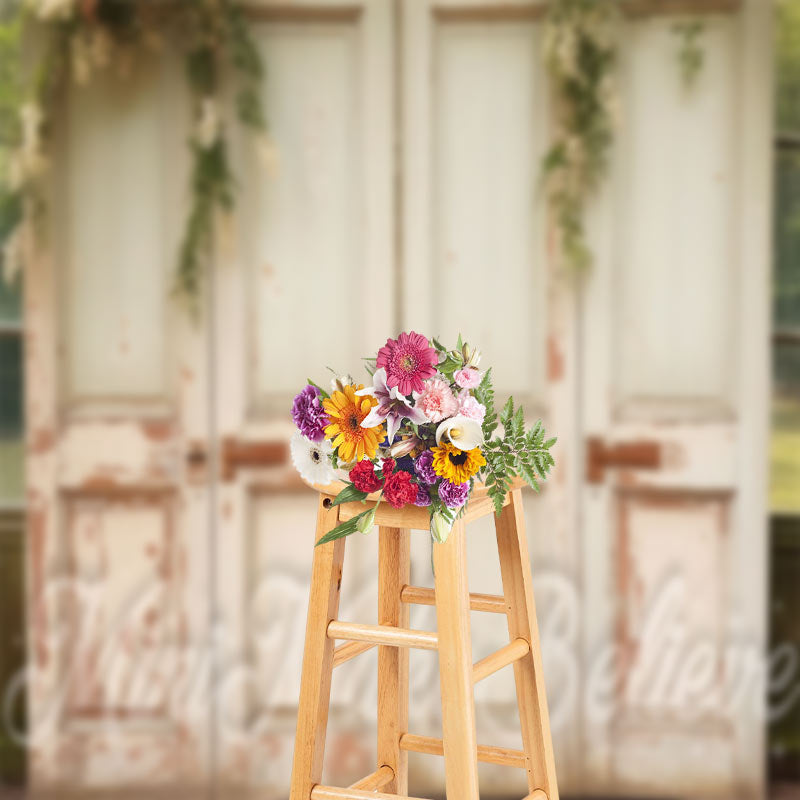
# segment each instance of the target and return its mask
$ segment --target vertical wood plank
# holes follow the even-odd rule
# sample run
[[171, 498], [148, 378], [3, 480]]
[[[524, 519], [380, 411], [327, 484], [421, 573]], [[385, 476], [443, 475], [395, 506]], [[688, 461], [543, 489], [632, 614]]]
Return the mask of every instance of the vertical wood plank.
[[[345, 540], [342, 538], [314, 548], [313, 560], [295, 743], [289, 800], [309, 800], [313, 785], [321, 781], [333, 664], [334, 640], [327, 638], [327, 627], [330, 621], [336, 618], [339, 603]], [[325, 533], [335, 527], [338, 521], [338, 506], [329, 509], [324, 507], [325, 495], [320, 495], [315, 542]]]
[[508, 609], [508, 625], [510, 637], [526, 639], [530, 644], [529, 654], [513, 663], [529, 790], [532, 794], [537, 789], [544, 790], [549, 800], [558, 800], [558, 792], [536, 614], [522, 505], [521, 490], [512, 491], [511, 501], [496, 520], [496, 531], [504, 595]]
[[[395, 777], [383, 790], [389, 794], [408, 795], [408, 756], [406, 751], [399, 750], [399, 737], [408, 730], [408, 698], [409, 648], [380, 645], [378, 649], [377, 767], [388, 765], [395, 772]], [[410, 607], [401, 601], [400, 594], [403, 586], [410, 583], [410, 537], [408, 529], [379, 527], [379, 563], [378, 624], [408, 628]]]
[[438, 627], [443, 736], [446, 782], [446, 793], [448, 800], [479, 800], [477, 764], [477, 747], [472, 676], [472, 661], [465, 531], [464, 523], [458, 520], [446, 542], [434, 544], [435, 589]]

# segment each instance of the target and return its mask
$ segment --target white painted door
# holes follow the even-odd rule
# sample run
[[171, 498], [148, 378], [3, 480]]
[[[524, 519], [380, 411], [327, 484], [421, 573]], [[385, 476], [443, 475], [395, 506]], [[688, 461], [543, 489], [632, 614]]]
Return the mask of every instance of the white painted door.
[[[284, 796], [290, 774], [318, 496], [302, 484], [288, 459], [292, 399], [310, 376], [327, 383], [331, 376], [326, 367], [359, 376], [363, 357], [395, 331], [393, 157], [392, 2], [373, 0], [361, 3], [263, 4], [253, 12], [253, 31], [267, 71], [262, 94], [277, 159], [271, 168], [259, 169], [246, 135], [236, 144], [237, 172], [243, 179], [235, 233], [228, 247], [221, 243], [215, 288], [215, 377], [220, 480], [216, 498], [218, 611], [224, 633], [221, 641], [217, 725], [220, 780], [227, 786], [252, 786]], [[330, 783], [343, 786], [374, 769], [373, 742], [362, 734], [376, 702], [375, 662], [368, 657], [335, 681], [326, 761]], [[358, 538], [347, 558], [342, 613], [352, 619], [370, 619], [376, 615], [375, 587], [376, 541]]]
[[620, 82], [624, 118], [609, 186], [597, 206], [591, 235], [599, 256], [581, 299], [581, 417], [586, 439], [586, 465], [581, 500], [585, 699], [582, 731], [585, 757], [583, 782], [599, 791], [626, 791], [649, 795], [758, 797], [763, 790], [764, 729], [762, 683], [766, 635], [766, 446], [768, 379], [770, 108], [770, 38], [768, 5], [750, 1], [736, 14], [707, 17], [701, 42], [706, 59], [694, 87], [684, 87], [675, 59], [676, 40], [669, 17], [628, 21], [624, 31]]
[[208, 747], [207, 599], [208, 487], [202, 468], [193, 473], [188, 456], [194, 443], [207, 440], [204, 334], [170, 301], [170, 278], [184, 211], [186, 107], [180, 63], [167, 57], [152, 60], [125, 80], [115, 76], [71, 91], [64, 115], [59, 117], [53, 193], [49, 199], [46, 232], [40, 228], [25, 280], [28, 563], [30, 781], [34, 788], [205, 783], [210, 762]]
[[[540, 495], [525, 492], [525, 506], [561, 791], [575, 790], [581, 756], [578, 735], [578, 618], [575, 592], [579, 559], [575, 502], [579, 466], [574, 421], [576, 409], [574, 296], [569, 280], [558, 274], [549, 246], [545, 202], [540, 187], [540, 163], [549, 146], [550, 116], [548, 83], [544, 68], [541, 8], [533, 3], [412, 2], [402, 4], [402, 248], [399, 258], [402, 293], [400, 328], [427, 331], [450, 342], [460, 334], [483, 350], [482, 367], [492, 367], [500, 402], [512, 393], [524, 406], [529, 423], [542, 416], [547, 428], [560, 436], [554, 452], [559, 467]], [[480, 743], [521, 747], [512, 674], [502, 671], [476, 687], [476, 713]], [[501, 585], [492, 519], [476, 524], [469, 537], [470, 591], [499, 593]], [[416, 732], [440, 736], [439, 696], [434, 681], [412, 692], [411, 723]], [[504, 631], [490, 615], [472, 614], [474, 657], [481, 658], [504, 644]], [[518, 770], [481, 765], [482, 791], [524, 795], [525, 778]], [[418, 790], [432, 792], [442, 785], [442, 763], [428, 756], [414, 756], [411, 770], [428, 778]], [[411, 539], [414, 582], [431, 585], [426, 541]], [[436, 625], [428, 609], [412, 609], [412, 626]], [[428, 655], [411, 653], [411, 677], [431, 660]]]

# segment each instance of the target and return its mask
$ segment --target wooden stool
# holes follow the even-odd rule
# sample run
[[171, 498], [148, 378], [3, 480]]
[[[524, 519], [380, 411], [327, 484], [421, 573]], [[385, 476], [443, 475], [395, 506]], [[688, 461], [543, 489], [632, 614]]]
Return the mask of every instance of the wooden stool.
[[[387, 800], [408, 795], [407, 750], [445, 756], [447, 800], [479, 800], [477, 760], [526, 769], [529, 794], [524, 800], [558, 800], [558, 794], [520, 489], [508, 493], [503, 510], [495, 522], [504, 596], [468, 593], [465, 524], [494, 512], [491, 500], [477, 486], [464, 515], [457, 521], [446, 543], [434, 543], [435, 590], [410, 585], [409, 529], [428, 530], [428, 509], [409, 506], [397, 511], [384, 502], [378, 504], [375, 521], [379, 527], [378, 626], [337, 620], [345, 542], [343, 538], [316, 547], [314, 552], [290, 796], [290, 800]], [[377, 770], [346, 789], [320, 785], [333, 668], [378, 645]], [[524, 751], [477, 745], [473, 684], [513, 662]], [[408, 733], [408, 647], [439, 650], [443, 729], [443, 740]], [[469, 610], [506, 614], [510, 643], [473, 665]], [[333, 493], [321, 492], [315, 541], [340, 523], [365, 510], [361, 502], [332, 506]], [[438, 632], [409, 630], [409, 603], [436, 605]], [[334, 647], [335, 639], [347, 641]]]

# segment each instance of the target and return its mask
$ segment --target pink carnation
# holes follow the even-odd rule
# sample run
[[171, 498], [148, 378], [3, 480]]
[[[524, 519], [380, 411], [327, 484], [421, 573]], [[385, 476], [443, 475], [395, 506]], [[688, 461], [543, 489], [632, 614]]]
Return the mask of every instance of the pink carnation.
[[458, 403], [448, 383], [440, 378], [433, 378], [426, 381], [422, 392], [417, 399], [415, 407], [421, 409], [428, 419], [432, 422], [439, 422], [456, 414], [458, 410]]
[[479, 370], [469, 367], [458, 370], [455, 372], [454, 377], [455, 382], [460, 388], [470, 389], [475, 388], [480, 384], [481, 378], [481, 373]]
[[485, 417], [486, 409], [484, 405], [479, 403], [477, 399], [464, 390], [458, 397], [458, 413], [463, 416], [476, 421], [482, 423]]

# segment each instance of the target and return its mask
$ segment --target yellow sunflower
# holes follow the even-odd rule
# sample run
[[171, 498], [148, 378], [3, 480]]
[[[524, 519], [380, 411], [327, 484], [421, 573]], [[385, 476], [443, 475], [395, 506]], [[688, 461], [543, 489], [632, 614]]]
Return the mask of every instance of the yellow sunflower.
[[334, 391], [330, 397], [323, 400], [323, 408], [330, 418], [330, 423], [324, 429], [325, 437], [330, 439], [333, 447], [338, 449], [339, 461], [348, 462], [362, 459], [365, 455], [372, 460], [375, 456], [378, 445], [384, 438], [384, 424], [369, 428], [361, 428], [361, 422], [366, 418], [373, 406], [377, 405], [377, 399], [372, 396], [356, 396], [354, 392], [363, 389], [363, 385], [345, 385], [342, 391]]
[[454, 483], [464, 483], [477, 473], [486, 463], [485, 459], [478, 447], [465, 451], [461, 450], [449, 443], [443, 443], [442, 445], [432, 448], [433, 458], [432, 467], [436, 474]]

